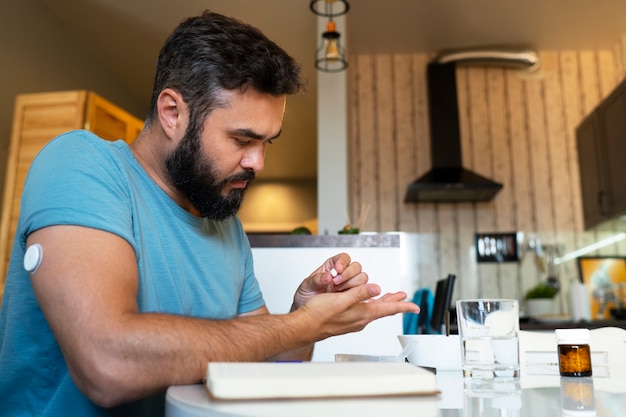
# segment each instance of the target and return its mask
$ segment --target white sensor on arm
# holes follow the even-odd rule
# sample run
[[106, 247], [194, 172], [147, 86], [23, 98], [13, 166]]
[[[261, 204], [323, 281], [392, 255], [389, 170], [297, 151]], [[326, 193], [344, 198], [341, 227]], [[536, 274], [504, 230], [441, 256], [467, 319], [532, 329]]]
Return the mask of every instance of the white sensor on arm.
[[41, 263], [43, 254], [43, 249], [40, 244], [33, 244], [27, 248], [24, 258], [23, 264], [24, 268], [27, 272], [32, 273], [36, 272]]

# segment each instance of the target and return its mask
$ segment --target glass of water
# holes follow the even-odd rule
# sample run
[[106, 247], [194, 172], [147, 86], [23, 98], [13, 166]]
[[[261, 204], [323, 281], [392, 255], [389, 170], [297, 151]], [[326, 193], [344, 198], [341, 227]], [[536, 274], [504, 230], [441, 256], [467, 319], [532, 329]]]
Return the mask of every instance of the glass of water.
[[518, 380], [520, 375], [519, 346], [519, 306], [517, 300], [507, 299], [477, 299], [475, 300], [460, 300], [456, 301], [458, 329], [460, 337], [462, 353], [462, 362], [464, 377], [474, 380]]

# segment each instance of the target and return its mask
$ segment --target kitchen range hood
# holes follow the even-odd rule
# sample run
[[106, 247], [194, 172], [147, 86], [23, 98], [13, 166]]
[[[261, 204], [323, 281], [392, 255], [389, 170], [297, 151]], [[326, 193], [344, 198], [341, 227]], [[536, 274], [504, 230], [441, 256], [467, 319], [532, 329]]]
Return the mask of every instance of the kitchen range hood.
[[429, 64], [427, 70], [427, 78], [430, 124], [432, 169], [409, 185], [405, 197], [405, 202], [479, 202], [491, 200], [502, 189], [503, 185], [462, 167], [460, 131], [456, 81], [456, 67], [458, 63], [470, 63], [491, 64], [501, 66], [515, 66], [531, 69], [538, 67], [538, 61], [534, 52], [464, 51], [441, 55]]

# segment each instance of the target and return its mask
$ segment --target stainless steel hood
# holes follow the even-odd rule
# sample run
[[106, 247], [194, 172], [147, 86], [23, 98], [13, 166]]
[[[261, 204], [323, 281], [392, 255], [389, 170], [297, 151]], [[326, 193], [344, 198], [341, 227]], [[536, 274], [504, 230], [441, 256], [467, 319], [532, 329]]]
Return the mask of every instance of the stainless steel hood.
[[516, 66], [534, 70], [539, 65], [535, 53], [528, 51], [516, 52], [480, 51], [463, 51], [441, 55], [427, 66], [427, 80], [431, 138], [431, 147], [432, 169], [410, 184], [405, 197], [405, 202], [478, 202], [491, 200], [502, 189], [503, 185], [462, 167], [459, 119], [456, 80], [456, 64], [478, 63], [505, 66]]

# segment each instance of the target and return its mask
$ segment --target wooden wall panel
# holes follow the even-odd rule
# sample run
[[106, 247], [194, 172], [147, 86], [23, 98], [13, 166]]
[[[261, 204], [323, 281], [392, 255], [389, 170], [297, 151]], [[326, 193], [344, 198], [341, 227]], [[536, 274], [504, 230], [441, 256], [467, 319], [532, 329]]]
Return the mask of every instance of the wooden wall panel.
[[[426, 82], [426, 67], [429, 57], [424, 54], [410, 55], [411, 70], [409, 87], [411, 92], [412, 100], [411, 106], [414, 110], [413, 127], [414, 137], [398, 136], [399, 143], [411, 141], [414, 150], [412, 171], [409, 177], [405, 178], [398, 177], [398, 185], [406, 190], [406, 186], [431, 168], [431, 162], [430, 129], [428, 119], [429, 115]], [[439, 261], [442, 257], [442, 248], [439, 229], [439, 218], [436, 205], [431, 203], [423, 204], [419, 211], [411, 204], [406, 204], [402, 201], [402, 206], [407, 210], [414, 213], [416, 224], [401, 222], [399, 226], [401, 231], [419, 232], [422, 238], [415, 254], [417, 261], [417, 282], [424, 282], [429, 280], [433, 283], [442, 274]], [[408, 89], [406, 85], [400, 85], [400, 78], [396, 77], [396, 89]]]
[[[576, 53], [572, 51], [564, 51], [546, 56], [556, 68], [546, 75], [551, 95], [560, 97], [560, 103], [555, 102], [550, 112], [550, 120], [560, 116], [563, 125], [562, 132], [553, 136], [553, 143], [550, 154], [554, 156], [553, 172], [562, 177], [555, 182], [562, 185], [555, 190], [555, 200], [557, 204], [555, 240], [561, 243], [561, 252], [565, 253], [580, 247], [578, 242], [583, 228], [579, 170], [578, 168], [575, 129], [582, 116], [580, 108], [580, 90], [578, 86], [578, 62]], [[575, 279], [578, 273], [576, 262], [569, 262], [559, 266], [558, 270], [561, 275]], [[567, 294], [562, 294], [563, 299]], [[566, 299], [561, 301], [566, 304]]]
[[[511, 172], [511, 153], [508, 135], [506, 96], [504, 73], [504, 69], [492, 67], [487, 69], [487, 97], [489, 112], [489, 134], [491, 138], [492, 157], [491, 162], [492, 168], [489, 174], [494, 180], [505, 184], [510, 184]], [[498, 193], [498, 198], [493, 201], [494, 209], [497, 214], [494, 218], [495, 230], [501, 232], [515, 230], [513, 203], [511, 187], [505, 187]]]
[[[463, 163], [468, 168], [504, 184], [504, 188], [493, 201], [485, 203], [403, 203], [406, 186], [431, 167], [430, 146], [425, 70], [430, 58], [427, 54], [384, 56], [358, 56], [353, 58], [350, 98], [351, 112], [350, 153], [360, 160], [350, 163], [352, 181], [350, 191], [353, 217], [363, 204], [370, 204], [376, 213], [367, 223], [365, 230], [384, 232], [392, 230], [415, 233], [419, 236], [414, 263], [418, 275], [410, 280], [416, 285], [434, 288], [435, 281], [453, 272], [458, 278], [454, 298], [492, 296], [522, 298], [525, 291], [546, 277], [529, 252], [519, 263], [500, 264], [476, 264], [474, 252], [474, 234], [478, 232], [522, 231], [527, 238], [536, 239], [546, 245], [557, 245], [567, 252], [608, 235], [613, 231], [587, 232], [583, 231], [575, 130], [578, 124], [614, 87], [624, 75], [624, 58], [615, 56], [614, 51], [541, 51], [542, 67], [538, 73], [523, 74], [513, 69], [490, 67], [457, 67], [457, 76]], [[568, 262], [558, 269], [564, 287], [561, 304], [567, 310], [565, 295], [570, 281], [578, 279], [576, 262]], [[626, 254], [626, 243], [617, 243], [602, 252]], [[614, 49], [618, 51], [626, 50], [626, 37]]]
[[507, 71], [505, 77], [507, 111], [509, 115], [509, 140], [511, 144], [511, 182], [503, 185], [511, 190], [514, 203], [514, 210], [512, 214], [515, 230], [535, 230], [532, 221], [532, 205], [530, 185], [530, 173], [531, 169], [528, 155], [529, 151], [528, 136], [526, 122], [526, 110], [524, 90], [522, 80], [515, 72]]
[[579, 54], [580, 76], [582, 104], [581, 109], [582, 107], [583, 116], [590, 113], [600, 101], [601, 96], [598, 78], [598, 72], [596, 54], [592, 51], [581, 51]]
[[398, 211], [398, 219], [394, 230], [399, 230], [401, 226], [406, 230], [417, 231], [417, 216], [414, 210], [408, 205], [403, 203], [407, 185], [411, 181], [416, 177], [415, 168], [417, 163], [416, 152], [416, 114], [414, 98], [416, 94], [413, 76], [413, 63], [410, 55], [398, 55], [394, 57], [393, 70], [394, 82], [393, 86], [394, 106], [395, 111], [393, 123], [395, 127], [396, 153], [395, 157], [397, 161], [396, 178], [396, 207]]
[[415, 276], [411, 277], [411, 282], [415, 283], [415, 288], [427, 286], [433, 288], [436, 278], [440, 276], [440, 272], [438, 260], [442, 258], [440, 255], [440, 235], [433, 233], [412, 234], [411, 237], [417, 237], [414, 252], [416, 264]]
[[609, 95], [613, 90], [621, 79], [618, 75], [615, 61], [611, 51], [598, 51], [597, 56], [597, 62], [599, 82], [599, 86], [600, 96], [603, 98]]
[[[358, 153], [359, 147], [358, 139], [360, 135], [360, 95], [363, 88], [359, 85], [360, 75], [360, 71], [347, 71], [347, 96], [348, 118], [347, 125], [349, 134], [347, 138], [347, 154], [348, 202], [348, 212], [344, 214], [340, 213], [337, 215], [344, 215], [346, 223], [352, 221], [354, 207], [360, 204], [360, 188], [358, 175], [360, 160]], [[356, 56], [350, 66], [357, 66], [359, 60]]]
[[568, 242], [564, 242], [565, 248], [571, 250], [582, 246], [581, 233], [577, 232], [583, 230], [583, 212], [581, 198], [579, 165], [577, 160], [578, 156], [575, 132], [576, 126], [583, 117], [581, 89], [579, 85], [579, 63], [577, 54], [573, 51], [564, 51], [559, 54], [560, 87], [563, 98], [563, 113], [565, 128], [567, 159], [567, 174], [570, 179], [569, 190], [571, 197], [570, 201], [572, 209], [573, 227], [572, 239]]
[[[413, 181], [426, 172], [432, 167], [431, 158], [430, 132], [427, 88], [426, 83], [426, 68], [428, 61], [428, 57], [424, 54], [418, 54], [413, 56], [412, 77], [414, 100], [414, 106], [416, 113], [415, 121], [416, 133], [415, 137], [416, 149], [416, 163], [414, 175], [407, 179], [406, 184]], [[415, 210], [414, 205], [409, 205], [410, 209], [416, 212], [418, 224], [418, 228], [414, 232], [427, 233], [438, 233], [438, 226], [436, 209], [436, 205], [432, 203], [426, 203], [420, 206], [420, 210]], [[401, 230], [407, 230], [401, 224]], [[398, 138], [401, 140], [406, 140], [406, 138]]]
[[621, 79], [626, 75], [626, 34], [622, 34], [620, 38], [614, 46], [613, 51], [615, 59], [616, 66], [616, 70], [618, 74], [618, 78]]
[[[468, 76], [466, 70], [460, 68], [456, 75], [459, 119], [459, 126], [461, 134], [461, 160], [466, 163], [468, 168], [473, 161], [471, 153], [472, 149], [470, 142], [471, 132], [471, 110], [469, 105]], [[467, 237], [472, 236], [472, 231], [476, 230], [474, 210], [468, 209], [473, 204], [469, 203], [457, 203], [449, 206], [454, 210], [456, 221], [456, 227], [453, 229], [449, 228], [448, 232], [451, 236], [456, 236], [456, 239], [448, 238], [450, 241], [449, 246], [453, 244], [461, 247], [467, 245], [471, 246], [474, 242], [462, 241]], [[471, 265], [476, 261], [467, 256], [470, 255], [461, 251], [455, 255], [457, 263], [457, 268], [453, 269], [443, 270], [444, 274], [453, 273], [459, 276], [463, 276], [463, 280], [457, 280], [456, 284], [457, 292], [462, 286], [464, 291], [477, 291], [482, 282], [479, 278], [480, 271]], [[438, 210], [442, 211], [442, 205], [438, 205]], [[443, 261], [443, 268], [445, 268], [447, 263]], [[442, 228], [442, 233], [446, 229]]]
[[[349, 149], [348, 153], [356, 161], [353, 185], [357, 187], [353, 190], [352, 211], [350, 218], [352, 222], [356, 221], [361, 208], [365, 203], [373, 206], [376, 201], [376, 195], [377, 185], [374, 178], [376, 168], [375, 127], [375, 115], [377, 111], [375, 97], [374, 58], [367, 56], [359, 57], [354, 68], [358, 73], [356, 84], [358, 89], [357, 112], [357, 131], [354, 143], [354, 149]], [[372, 219], [375, 213], [370, 213], [363, 227], [366, 230], [376, 229], [375, 223]]]
[[396, 136], [395, 119], [395, 109], [393, 96], [394, 86], [392, 60], [390, 55], [380, 55], [375, 58], [375, 72], [376, 82], [375, 86], [376, 96], [376, 126], [377, 172], [375, 179], [377, 186], [377, 203], [375, 207], [377, 214], [377, 230], [398, 230], [397, 221], [398, 217], [397, 212], [398, 203], [397, 190]]
[[556, 239], [559, 231], [573, 230], [575, 225], [573, 219], [567, 164], [567, 138], [565, 132], [563, 116], [563, 105], [560, 86], [560, 75], [558, 69], [558, 53], [543, 53], [542, 58], [544, 69], [544, 87], [546, 134], [547, 140], [548, 182], [551, 186], [552, 216]]
[[[520, 76], [519, 72], [506, 70], [504, 75], [506, 96], [505, 100], [507, 109], [509, 138], [511, 152], [510, 156], [511, 164], [511, 180], [510, 184], [504, 183], [504, 187], [511, 190], [513, 205], [512, 217], [514, 221], [514, 230], [522, 231], [527, 239], [533, 238], [536, 230], [533, 221], [533, 203], [531, 187], [531, 174], [530, 151], [531, 147], [528, 139], [527, 112], [527, 98], [524, 87], [525, 79]], [[517, 297], [521, 297], [530, 286], [534, 285], [537, 279], [537, 270], [529, 256], [524, 256], [519, 264], [515, 276], [517, 283], [516, 289]]]
[[[493, 154], [492, 150], [494, 141], [503, 139], [497, 139], [493, 137], [488, 97], [487, 67], [464, 67], [458, 72], [464, 75], [459, 77], [460, 105], [463, 110], [460, 114], [461, 119], [468, 118], [468, 122], [462, 122], [460, 126], [467, 126], [462, 132], [463, 163], [465, 167], [487, 178], [493, 178]], [[474, 230], [480, 232], [496, 232], [495, 218], [492, 213], [495, 209], [494, 201], [482, 203], [461, 203], [457, 205], [462, 218], [468, 218], [464, 223], [469, 224], [473, 220]], [[472, 277], [471, 282], [477, 286], [479, 293], [484, 293], [494, 297], [499, 296], [500, 288], [496, 271], [497, 264], [483, 264], [478, 265], [476, 278]]]
[[551, 190], [552, 186], [548, 164], [548, 158], [545, 117], [546, 109], [544, 100], [543, 81], [531, 79], [526, 83], [527, 105], [528, 141], [530, 145], [529, 151], [530, 161], [531, 198], [533, 206], [533, 225], [536, 230], [554, 230], [554, 225], [552, 221], [553, 203], [551, 199]]
[[[491, 161], [492, 169], [490, 175], [493, 179], [504, 184], [509, 184], [511, 176], [511, 155], [510, 142], [508, 138], [508, 114], [506, 106], [505, 74], [503, 68], [489, 67], [486, 69], [487, 83], [487, 98], [489, 114], [489, 132], [491, 139], [492, 156]], [[493, 200], [493, 211], [491, 215], [494, 226], [493, 230], [499, 232], [515, 232], [513, 202], [511, 187], [505, 187], [498, 193], [498, 198]], [[495, 283], [498, 289], [498, 296], [505, 298], [515, 298], [518, 293], [518, 279], [517, 269], [506, 265], [495, 265], [495, 269], [491, 273], [497, 278]]]

